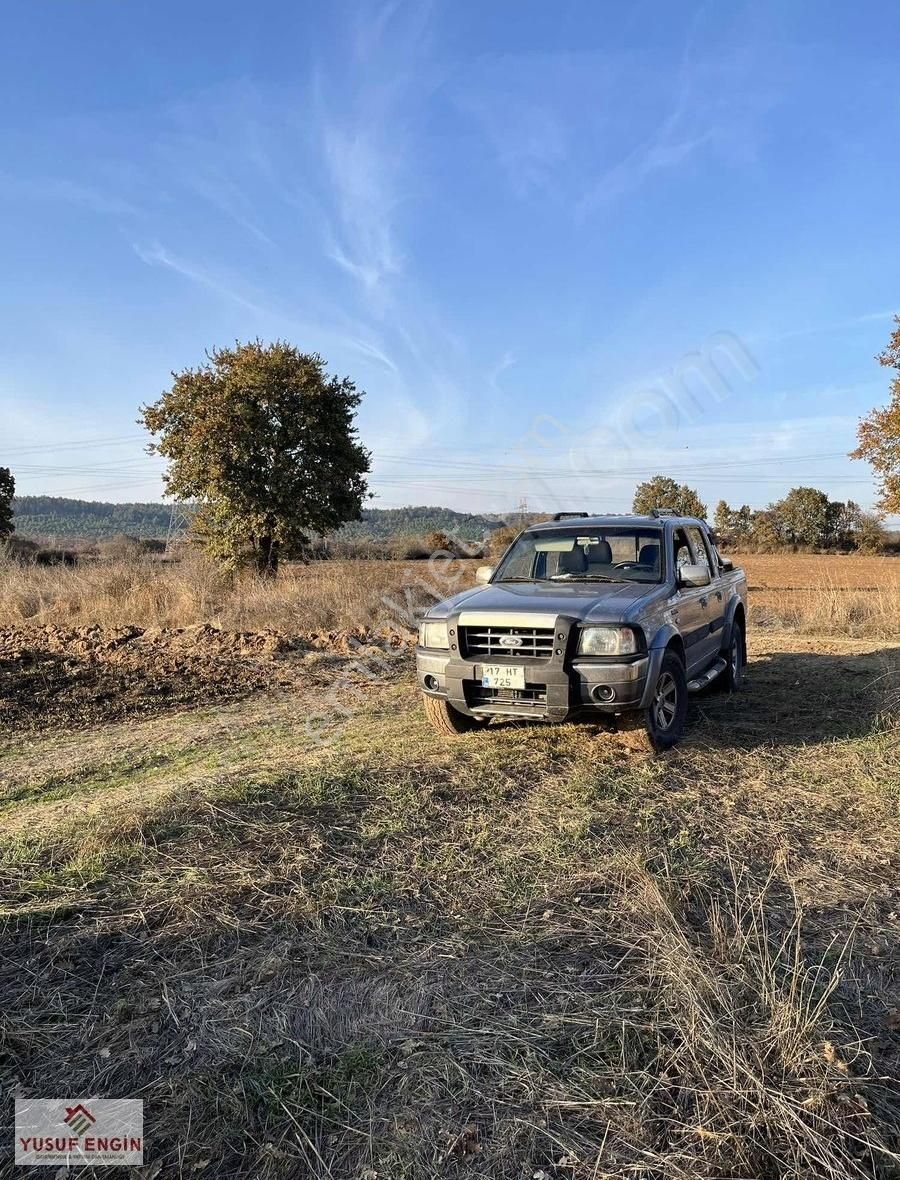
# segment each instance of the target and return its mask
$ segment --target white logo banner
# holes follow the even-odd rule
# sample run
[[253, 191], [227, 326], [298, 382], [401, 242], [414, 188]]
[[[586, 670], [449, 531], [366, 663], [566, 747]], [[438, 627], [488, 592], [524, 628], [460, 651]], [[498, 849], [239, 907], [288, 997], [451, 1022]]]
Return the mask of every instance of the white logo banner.
[[55, 1099], [17, 1099], [15, 1103], [15, 1164], [28, 1166], [131, 1165], [143, 1163], [143, 1100], [77, 1098]]

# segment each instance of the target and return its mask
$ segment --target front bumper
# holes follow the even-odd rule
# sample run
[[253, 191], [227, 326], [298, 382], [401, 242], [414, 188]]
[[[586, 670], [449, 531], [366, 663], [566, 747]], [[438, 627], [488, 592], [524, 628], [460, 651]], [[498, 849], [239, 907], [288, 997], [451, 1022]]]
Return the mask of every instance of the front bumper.
[[[526, 690], [504, 690], [484, 689], [481, 684], [482, 658], [469, 658], [459, 650], [416, 649], [417, 678], [420, 688], [428, 695], [446, 699], [458, 711], [470, 716], [517, 716], [558, 722], [580, 714], [613, 715], [641, 707], [650, 671], [651, 658], [647, 653], [629, 657], [605, 658], [580, 656], [573, 651], [577, 640], [577, 620], [559, 617], [557, 621], [556, 643], [549, 659], [516, 658], [513, 654], [494, 661], [524, 667]], [[447, 624], [457, 634], [456, 620], [450, 619]], [[600, 700], [594, 693], [601, 689], [608, 699]]]

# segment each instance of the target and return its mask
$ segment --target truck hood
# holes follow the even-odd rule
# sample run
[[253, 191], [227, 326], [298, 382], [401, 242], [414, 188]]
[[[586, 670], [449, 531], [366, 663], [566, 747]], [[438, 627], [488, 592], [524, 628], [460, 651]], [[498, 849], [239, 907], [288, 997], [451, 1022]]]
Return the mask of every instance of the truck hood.
[[495, 583], [461, 592], [429, 609], [426, 617], [431, 619], [447, 617], [462, 609], [468, 610], [566, 615], [584, 621], [614, 622], [625, 621], [638, 603], [645, 605], [648, 599], [667, 596], [668, 591], [664, 585], [632, 582], [618, 583]]

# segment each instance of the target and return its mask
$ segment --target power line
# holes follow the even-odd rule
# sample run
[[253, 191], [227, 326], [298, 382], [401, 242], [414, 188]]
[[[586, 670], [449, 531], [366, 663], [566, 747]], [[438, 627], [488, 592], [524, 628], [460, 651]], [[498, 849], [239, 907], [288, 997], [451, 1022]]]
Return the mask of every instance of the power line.
[[146, 443], [150, 441], [144, 434], [139, 436], [121, 436], [106, 438], [85, 439], [51, 443], [31, 444], [22, 444], [10, 446], [4, 445], [2, 449], [4, 454], [42, 452], [86, 448], [108, 445], [123, 445], [129, 443], [142, 441]]
[[135, 477], [128, 481], [119, 481], [112, 483], [85, 485], [76, 488], [54, 489], [50, 492], [32, 493], [18, 493], [17, 498], [28, 496], [35, 498], [61, 498], [80, 495], [86, 492], [124, 490], [131, 488], [144, 486], [152, 481], [148, 478], [141, 478]]
[[[395, 456], [374, 452], [372, 458], [385, 460], [390, 463], [458, 468], [503, 473], [509, 473], [510, 478], [539, 474], [556, 478], [562, 478], [574, 475], [636, 475], [656, 473], [660, 467], [620, 468], [614, 470], [603, 468], [569, 468], [565, 470], [530, 467], [526, 468], [492, 464], [473, 463], [463, 460], [456, 461]], [[723, 459], [703, 464], [693, 464], [689, 467], [673, 467], [665, 465], [666, 471], [676, 474], [689, 474], [705, 470], [713, 472], [721, 468], [729, 470], [735, 467], [770, 465], [775, 461], [772, 456], [749, 460], [733, 460]], [[846, 457], [846, 452], [825, 453], [777, 457], [777, 463], [792, 463]]]
[[[789, 482], [784, 475], [776, 476], [746, 476], [739, 474], [729, 477], [726, 473], [718, 474], [709, 473], [692, 478], [689, 474], [687, 478], [691, 483], [752, 484], [785, 483]], [[372, 482], [384, 486], [437, 486], [467, 488], [471, 485], [464, 479], [455, 480], [439, 477], [441, 483], [435, 483], [424, 474], [421, 478], [395, 479], [372, 477]], [[791, 479], [800, 481], [805, 486], [810, 486], [815, 482], [863, 484], [868, 485], [872, 482], [870, 478], [854, 476], [842, 476], [834, 474], [803, 474], [793, 473]], [[572, 480], [589, 477], [595, 478], [604, 477], [611, 481], [628, 481], [641, 477], [635, 473], [610, 472], [568, 473], [566, 478]], [[520, 484], [531, 479], [543, 482], [548, 477], [524, 472], [516, 480]], [[492, 478], [484, 473], [478, 473], [472, 477], [483, 482]], [[494, 487], [492, 491], [502, 491], [506, 489]]]
[[[470, 480], [505, 483], [538, 480], [569, 481], [587, 478], [613, 480], [639, 479], [643, 475], [658, 474], [657, 469], [648, 468], [644, 471], [630, 470], [611, 470], [601, 471], [575, 470], [555, 472], [522, 471], [514, 475], [506, 474], [496, 475], [488, 471], [473, 471], [471, 475], [448, 472], [432, 473], [426, 472], [405, 478], [372, 474], [372, 482], [384, 485], [432, 485], [435, 478], [444, 486], [470, 487]], [[49, 478], [66, 475], [123, 476], [138, 482], [150, 481], [163, 475], [160, 468], [144, 468], [132, 464], [115, 466], [84, 466], [16, 465], [15, 474]], [[675, 474], [692, 482], [761, 483], [777, 483], [785, 481], [785, 474], [767, 476], [758, 474], [730, 473], [727, 469], [714, 471], [699, 470], [695, 473], [666, 469], [666, 473]], [[792, 472], [790, 478], [804, 482], [852, 483], [867, 484], [871, 482], [867, 477], [844, 475], [830, 472], [808, 473]]]
[[[761, 457], [753, 459], [720, 459], [688, 466], [660, 464], [653, 466], [634, 466], [614, 468], [586, 467], [520, 467], [496, 463], [481, 463], [463, 459], [446, 459], [418, 457], [373, 451], [373, 458], [378, 462], [445, 469], [444, 476], [452, 479], [454, 471], [475, 471], [492, 480], [525, 478], [538, 475], [544, 478], [565, 479], [580, 476], [630, 477], [656, 473], [662, 465], [668, 473], [698, 478], [702, 472], [717, 473], [769, 465], [776, 461], [780, 465], [847, 457], [844, 451]], [[34, 474], [119, 474], [128, 471], [152, 473], [143, 465], [154, 462], [153, 456], [147, 455], [85, 464], [20, 463], [15, 466], [18, 471]], [[43, 444], [39, 446], [5, 448], [4, 452], [29, 453], [53, 451], [60, 449], [94, 447], [142, 440], [144, 436], [127, 436], [122, 438], [79, 440], [68, 443]], [[820, 476], [803, 478], [837, 478], [824, 473]]]

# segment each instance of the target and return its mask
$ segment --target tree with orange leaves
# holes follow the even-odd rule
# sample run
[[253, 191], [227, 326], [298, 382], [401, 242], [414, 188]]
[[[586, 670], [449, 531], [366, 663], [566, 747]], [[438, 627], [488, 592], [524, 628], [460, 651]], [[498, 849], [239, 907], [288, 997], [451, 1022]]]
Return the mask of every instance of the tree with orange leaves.
[[888, 346], [876, 359], [884, 366], [895, 369], [895, 375], [890, 382], [890, 399], [886, 407], [873, 409], [859, 424], [857, 430], [858, 446], [851, 454], [851, 458], [868, 460], [879, 478], [879, 495], [878, 506], [882, 511], [892, 513], [900, 512], [900, 316], [895, 316], [895, 325]]

